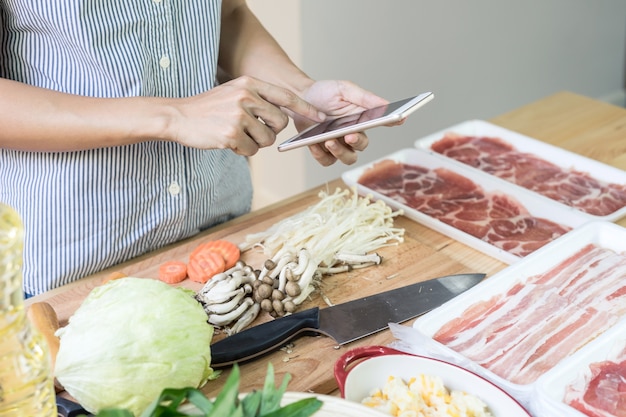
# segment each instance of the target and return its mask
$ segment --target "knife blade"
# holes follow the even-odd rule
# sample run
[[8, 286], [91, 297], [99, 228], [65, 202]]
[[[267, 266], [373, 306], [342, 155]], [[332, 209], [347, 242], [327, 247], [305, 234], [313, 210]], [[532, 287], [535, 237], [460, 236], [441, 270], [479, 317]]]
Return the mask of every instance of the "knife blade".
[[211, 345], [212, 368], [219, 368], [250, 360], [279, 348], [294, 338], [307, 334], [318, 334], [333, 338], [340, 346], [386, 329], [389, 323], [401, 323], [416, 317], [437, 307], [480, 282], [487, 275], [478, 273], [443, 276], [348, 302], [321, 309], [317, 307], [288, 315], [247, 329], [227, 337]]

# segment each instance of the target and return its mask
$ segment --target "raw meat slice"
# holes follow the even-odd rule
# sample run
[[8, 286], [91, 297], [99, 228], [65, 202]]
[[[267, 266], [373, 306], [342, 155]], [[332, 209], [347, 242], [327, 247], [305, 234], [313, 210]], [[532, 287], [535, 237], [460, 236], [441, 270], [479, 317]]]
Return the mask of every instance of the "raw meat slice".
[[607, 360], [590, 364], [587, 372], [571, 384], [566, 387], [564, 402], [590, 417], [626, 417], [626, 351], [622, 351], [616, 358], [607, 358]]
[[500, 294], [493, 295], [485, 301], [478, 301], [467, 307], [463, 313], [442, 325], [433, 338], [503, 378], [518, 384], [529, 384], [556, 365], [560, 360], [570, 355], [611, 327], [626, 314], [626, 255], [594, 244], [588, 244], [578, 250], [569, 257], [543, 273], [516, 282]]
[[519, 151], [510, 144], [497, 137], [465, 136], [449, 133], [431, 145], [431, 150], [543, 195], [554, 200], [592, 215], [606, 216], [626, 206], [626, 184], [610, 183], [592, 178], [589, 173], [573, 169], [565, 169], [534, 154]]
[[451, 170], [443, 168], [429, 169], [415, 165], [400, 163], [390, 160], [383, 160], [364, 172], [358, 180], [360, 184], [475, 237], [515, 255], [523, 257], [569, 231], [570, 227], [558, 224], [549, 220], [530, 215], [524, 206], [511, 196], [503, 193], [488, 193], [471, 180]]

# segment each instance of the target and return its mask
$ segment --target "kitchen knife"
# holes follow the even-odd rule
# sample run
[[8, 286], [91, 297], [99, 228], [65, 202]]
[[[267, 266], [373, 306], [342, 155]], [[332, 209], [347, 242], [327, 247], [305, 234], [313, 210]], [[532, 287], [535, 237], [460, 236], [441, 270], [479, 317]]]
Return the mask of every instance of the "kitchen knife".
[[290, 340], [305, 334], [319, 334], [332, 337], [340, 346], [378, 332], [387, 328], [389, 323], [400, 323], [416, 317], [437, 307], [477, 284], [484, 278], [485, 274], [472, 273], [445, 276], [417, 283], [389, 291], [321, 309], [317, 307], [288, 315], [250, 328], [225, 338], [211, 345], [212, 368], [219, 368], [252, 359], [279, 348]]

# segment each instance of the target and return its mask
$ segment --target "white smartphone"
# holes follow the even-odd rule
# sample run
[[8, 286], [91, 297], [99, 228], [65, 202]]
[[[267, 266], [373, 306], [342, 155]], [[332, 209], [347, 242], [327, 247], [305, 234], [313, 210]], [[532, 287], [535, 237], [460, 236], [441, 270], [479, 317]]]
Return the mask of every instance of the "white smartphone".
[[405, 118], [410, 114], [430, 101], [434, 96], [432, 92], [426, 92], [416, 96], [390, 103], [386, 105], [366, 110], [362, 112], [330, 119], [310, 127], [282, 143], [278, 147], [278, 151], [284, 151], [310, 145], [331, 139], [338, 138], [350, 133], [360, 132], [375, 127], [383, 125], [389, 125]]

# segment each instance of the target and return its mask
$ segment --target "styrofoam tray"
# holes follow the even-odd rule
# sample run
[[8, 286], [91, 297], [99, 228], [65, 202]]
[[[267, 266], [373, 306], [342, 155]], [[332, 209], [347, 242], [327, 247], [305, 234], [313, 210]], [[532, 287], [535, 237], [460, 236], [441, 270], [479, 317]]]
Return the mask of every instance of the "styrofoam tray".
[[395, 209], [402, 209], [406, 216], [420, 223], [508, 264], [520, 261], [520, 257], [495, 246], [403, 204], [391, 198], [374, 191], [358, 183], [360, 176], [368, 169], [378, 162], [388, 160], [420, 166], [431, 169], [443, 167], [464, 176], [483, 188], [487, 192], [501, 192], [514, 198], [526, 208], [531, 215], [549, 220], [559, 224], [575, 228], [589, 221], [588, 217], [584, 216], [578, 211], [557, 203], [510, 183], [498, 179], [475, 169], [417, 149], [404, 149], [382, 158], [364, 166], [345, 172], [342, 176], [343, 181], [350, 186], [356, 186], [361, 194], [371, 194], [374, 198], [382, 200]]
[[[590, 243], [619, 252], [626, 252], [626, 229], [616, 224], [602, 221], [595, 221], [586, 224], [537, 250], [520, 261], [495, 274], [452, 300], [418, 318], [413, 325], [417, 338], [413, 344], [417, 346], [412, 352], [449, 361], [464, 367], [488, 379], [507, 391], [532, 411], [536, 412], [539, 406], [533, 394], [537, 389], [539, 381], [544, 377], [548, 378], [554, 372], [558, 372], [558, 367], [564, 360], [533, 383], [524, 385], [516, 384], [499, 376], [432, 338], [437, 331], [454, 317], [460, 317], [467, 308], [477, 302], [487, 300], [494, 296], [504, 293], [514, 284], [524, 281], [531, 276], [545, 272]], [[584, 347], [590, 349], [603, 341], [598, 338]], [[614, 327], [626, 325], [626, 318], [622, 318]], [[576, 411], [568, 407], [563, 407], [569, 412]], [[569, 415], [578, 416], [578, 414], [561, 414], [564, 416]], [[576, 354], [569, 357], [575, 361]], [[547, 414], [538, 413], [542, 416]]]
[[537, 382], [537, 389], [538, 401], [542, 407], [553, 411], [554, 415], [565, 415], [575, 417], [585, 417], [585, 415], [566, 404], [563, 399], [567, 385], [571, 384], [580, 376], [589, 372], [589, 364], [596, 362], [601, 362], [613, 357], [613, 349], [622, 348], [626, 340], [626, 323], [622, 323], [597, 338], [593, 343], [582, 348], [573, 355], [564, 360], [551, 371], [539, 378]]
[[[564, 149], [498, 126], [482, 120], [469, 120], [439, 131], [417, 140], [414, 144], [416, 148], [433, 153], [459, 164], [461, 163], [431, 150], [431, 145], [443, 138], [446, 133], [455, 133], [460, 135], [497, 137], [504, 141], [509, 143], [521, 152], [531, 153], [565, 169], [571, 169], [587, 173], [595, 179], [604, 181], [609, 183], [626, 184], [626, 172], [622, 170]], [[626, 215], [626, 206], [606, 216], [598, 216], [587, 213], [580, 212], [593, 220], [616, 221]]]

